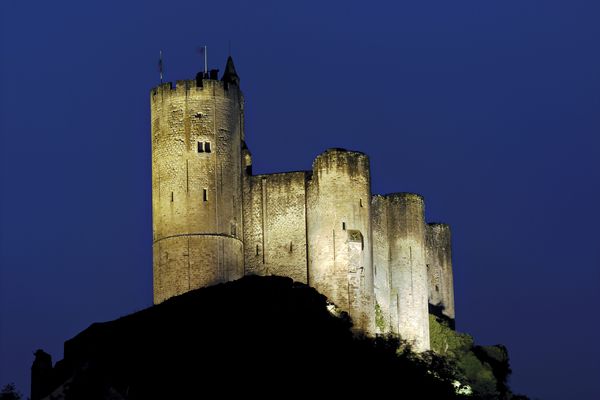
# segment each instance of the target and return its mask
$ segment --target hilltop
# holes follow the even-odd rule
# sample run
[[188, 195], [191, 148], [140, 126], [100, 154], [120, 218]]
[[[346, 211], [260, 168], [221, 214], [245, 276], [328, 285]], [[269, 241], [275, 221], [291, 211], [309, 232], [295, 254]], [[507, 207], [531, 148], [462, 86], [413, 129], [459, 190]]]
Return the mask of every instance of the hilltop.
[[[460, 398], [452, 384], [458, 378], [465, 382], [465, 375], [457, 371], [457, 358], [463, 357], [470, 370], [470, 388], [484, 390], [477, 397], [512, 398], [504, 383], [509, 372], [507, 356], [497, 347], [476, 349], [468, 336], [456, 334], [432, 317], [432, 346], [447, 353], [448, 359], [429, 353], [418, 356], [409, 350], [397, 351], [398, 340], [354, 337], [351, 332], [351, 322], [345, 313], [340, 313], [316, 290], [289, 278], [248, 276], [236, 281], [191, 291], [146, 309], [110, 322], [96, 323], [65, 343], [64, 359], [44, 373], [47, 387], [59, 387], [54, 393], [54, 399], [169, 399], [198, 398], [215, 393], [221, 396], [256, 394], [281, 397], [332, 394], [336, 396], [365, 394], [370, 398], [395, 392], [402, 399], [418, 394], [419, 398]], [[38, 354], [37, 366], [44, 364], [44, 352]]]

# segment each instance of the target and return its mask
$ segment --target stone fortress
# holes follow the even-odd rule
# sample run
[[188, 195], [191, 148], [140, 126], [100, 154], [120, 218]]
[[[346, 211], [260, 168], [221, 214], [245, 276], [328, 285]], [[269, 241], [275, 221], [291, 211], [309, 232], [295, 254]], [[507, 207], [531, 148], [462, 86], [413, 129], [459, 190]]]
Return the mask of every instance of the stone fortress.
[[371, 195], [369, 157], [363, 153], [341, 149], [330, 149], [317, 156], [310, 171], [252, 175], [252, 156], [247, 146], [244, 131], [244, 100], [233, 61], [229, 56], [223, 76], [218, 80], [218, 70], [198, 74], [195, 79], [161, 84], [151, 90], [153, 255], [154, 302], [158, 303], [187, 291], [237, 279], [249, 274], [286, 276], [315, 288], [351, 317], [356, 331], [369, 335], [394, 334], [409, 342], [417, 352], [429, 350], [429, 310], [433, 309], [453, 323], [454, 307], [450, 228], [444, 224], [427, 224], [424, 218], [424, 200], [420, 195], [409, 193]]

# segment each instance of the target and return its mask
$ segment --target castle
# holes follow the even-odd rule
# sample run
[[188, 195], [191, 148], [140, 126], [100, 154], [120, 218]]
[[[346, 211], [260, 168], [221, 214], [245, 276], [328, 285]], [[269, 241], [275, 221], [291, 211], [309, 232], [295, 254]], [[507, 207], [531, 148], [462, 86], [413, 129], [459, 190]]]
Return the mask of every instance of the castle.
[[251, 155], [244, 134], [244, 101], [233, 60], [229, 57], [220, 81], [217, 70], [198, 74], [195, 79], [161, 84], [151, 90], [153, 251], [154, 302], [159, 303], [171, 297], [195, 289], [237, 279], [248, 274], [286, 276], [315, 288], [339, 308], [349, 314], [357, 331], [367, 334], [395, 334], [408, 341], [416, 351], [429, 350], [429, 308], [438, 309], [450, 322], [454, 320], [454, 307], [450, 233], [448, 224], [426, 224], [424, 217], [424, 200], [420, 195], [409, 193], [371, 195], [369, 158], [363, 153], [341, 149], [330, 149], [317, 156], [310, 171], [253, 175]]

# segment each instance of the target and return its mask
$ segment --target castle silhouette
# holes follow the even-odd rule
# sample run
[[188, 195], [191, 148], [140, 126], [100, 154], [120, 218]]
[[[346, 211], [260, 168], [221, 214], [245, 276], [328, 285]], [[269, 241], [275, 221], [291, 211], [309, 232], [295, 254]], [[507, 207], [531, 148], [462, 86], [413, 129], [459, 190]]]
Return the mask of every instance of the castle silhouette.
[[197, 74], [196, 79], [161, 84], [151, 90], [153, 253], [154, 302], [158, 303], [191, 290], [237, 279], [249, 274], [286, 276], [315, 288], [351, 317], [356, 331], [369, 335], [392, 333], [407, 341], [417, 351], [429, 350], [429, 310], [454, 322], [454, 306], [450, 227], [445, 224], [427, 224], [424, 218], [424, 198], [418, 194], [406, 193], [371, 195], [369, 157], [363, 153], [336, 148], [327, 150], [315, 158], [311, 170], [257, 175], [252, 175], [252, 157], [244, 133], [244, 101], [233, 60], [229, 56], [222, 78], [218, 80], [218, 70]]

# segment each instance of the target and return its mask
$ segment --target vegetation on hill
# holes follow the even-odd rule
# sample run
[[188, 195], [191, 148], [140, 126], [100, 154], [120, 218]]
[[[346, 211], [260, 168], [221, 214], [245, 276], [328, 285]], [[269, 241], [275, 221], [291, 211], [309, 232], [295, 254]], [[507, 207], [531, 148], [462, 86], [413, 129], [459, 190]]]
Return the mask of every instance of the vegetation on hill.
[[511, 372], [507, 350], [503, 345], [487, 346], [479, 346], [474, 344], [474, 340], [470, 335], [454, 331], [449, 327], [447, 322], [430, 314], [430, 341], [432, 351], [445, 358], [451, 372], [464, 387], [463, 392], [472, 392], [472, 396], [483, 399], [526, 399], [525, 396], [514, 395], [510, 390], [507, 384], [508, 378]]
[[0, 391], [0, 400], [20, 400], [22, 399], [22, 395], [18, 392], [14, 384], [13, 383], [9, 383], [2, 387]]

